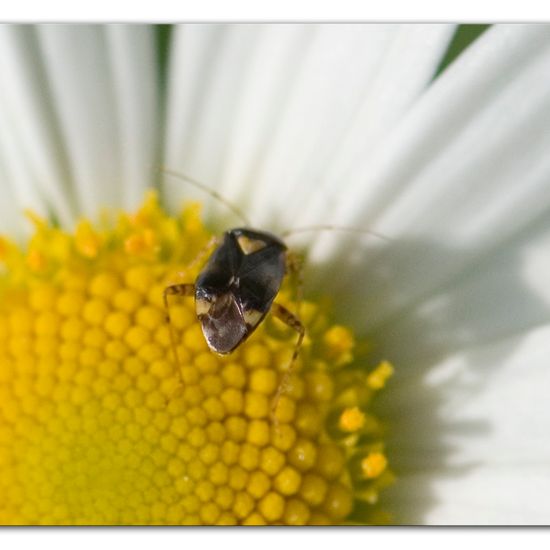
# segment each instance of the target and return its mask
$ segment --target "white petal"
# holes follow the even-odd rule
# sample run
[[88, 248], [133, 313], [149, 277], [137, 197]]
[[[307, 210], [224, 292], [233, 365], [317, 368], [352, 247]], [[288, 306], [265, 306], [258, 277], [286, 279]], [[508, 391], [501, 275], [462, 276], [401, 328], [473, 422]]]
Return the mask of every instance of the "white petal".
[[[83, 25], [48, 25], [37, 28], [51, 93], [54, 112], [57, 119], [74, 188], [79, 212], [93, 217], [103, 205], [118, 206], [135, 201], [136, 192], [125, 189], [123, 183], [126, 177], [142, 172], [146, 174], [154, 170], [151, 148], [156, 107], [154, 93], [150, 80], [154, 77], [151, 30], [147, 27], [113, 28]], [[146, 185], [142, 174], [135, 182], [139, 189]], [[132, 90], [131, 99], [126, 96]]]
[[[169, 94], [167, 113], [167, 130], [165, 163], [168, 168], [181, 171], [213, 188], [220, 182], [225, 151], [229, 142], [229, 134], [235, 103], [241, 90], [241, 83], [248, 60], [254, 49], [259, 29], [257, 25], [183, 25], [174, 29], [174, 45], [171, 55]], [[193, 196], [194, 188], [170, 176], [163, 188], [170, 204], [179, 203], [185, 197]], [[207, 198], [201, 192], [200, 199]]]
[[[380, 349], [399, 364], [412, 362], [430, 365], [439, 360], [446, 354], [485, 343], [513, 337], [539, 325], [547, 323], [550, 316], [550, 260], [548, 252], [550, 245], [550, 217], [543, 215], [515, 239], [477, 261], [475, 269], [471, 269], [407, 308], [399, 311], [371, 332], [371, 337], [380, 342]], [[422, 242], [422, 249], [431, 246], [432, 255], [442, 262], [471, 259], [464, 250], [432, 245]], [[387, 276], [388, 293], [393, 283], [393, 276]], [[375, 275], [371, 282], [379, 281]]]
[[31, 208], [44, 216], [53, 211], [61, 222], [69, 224], [75, 215], [73, 195], [66, 181], [66, 166], [59, 137], [48, 99], [48, 80], [42, 65], [34, 26], [5, 25], [0, 28], [0, 79], [2, 83], [0, 91], [0, 133], [4, 188], [3, 193], [5, 197], [2, 202], [9, 210], [0, 216], [4, 228], [9, 230], [12, 225], [15, 232], [20, 225], [22, 208]]
[[160, 121], [158, 103], [157, 69], [155, 55], [154, 28], [144, 25], [107, 25], [106, 30], [111, 66], [111, 71], [115, 89], [115, 106], [119, 127], [119, 139], [121, 154], [122, 185], [124, 186], [122, 198], [123, 208], [131, 210], [138, 206], [143, 199], [144, 193], [158, 173], [157, 149], [160, 137]]
[[447, 476], [442, 471], [416, 473], [399, 480], [399, 494], [392, 498], [391, 506], [398, 524], [413, 525], [456, 525], [515, 526], [548, 525], [548, 517], [549, 511], [546, 496], [550, 490], [550, 478], [548, 469], [544, 465], [529, 462], [508, 467], [500, 465], [479, 466], [464, 476], [450, 472]]
[[[352, 184], [354, 203], [346, 198], [331, 218], [336, 222], [367, 226], [396, 238], [389, 245], [373, 247], [371, 255], [359, 251], [363, 264], [341, 270], [349, 276], [338, 277], [342, 309], [373, 326], [385, 322], [405, 309], [418, 305], [427, 296], [456, 284], [459, 275], [471, 269], [493, 249], [512, 237], [549, 206], [550, 194], [548, 182], [550, 163], [544, 153], [550, 146], [550, 135], [547, 131], [550, 121], [550, 82], [545, 76], [550, 70], [550, 34], [546, 26], [498, 26], [481, 39], [434, 84], [399, 127], [358, 172]], [[351, 252], [341, 238], [336, 240], [338, 248], [337, 262], [345, 266]], [[364, 299], [360, 304], [354, 298], [360, 290]]]
[[[2, 125], [3, 120], [0, 115], [0, 184], [2, 188], [2, 199], [0, 203], [0, 233], [8, 235], [13, 238], [22, 238], [31, 228], [25, 227], [21, 216], [23, 207], [32, 207], [32, 202], [27, 199], [33, 196], [33, 190], [26, 184], [28, 180], [24, 171], [24, 165], [15, 161], [19, 158], [14, 151], [7, 132], [1, 129], [8, 127]], [[34, 211], [44, 214], [42, 210], [43, 204], [35, 205]]]
[[[347, 165], [352, 160], [357, 135], [362, 133], [357, 120], [373, 119], [371, 132], [360, 137], [365, 147], [398, 120], [431, 75], [449, 38], [452, 26], [428, 26], [421, 35], [419, 27], [391, 25], [264, 25], [240, 27], [186, 26], [180, 29], [172, 67], [175, 76], [168, 113], [167, 164], [181, 170], [213, 187], [220, 188], [234, 201], [248, 206], [248, 212], [256, 221], [266, 223], [275, 212], [288, 214], [301, 206], [300, 186], [309, 190], [326, 171], [332, 160]], [[171, 182], [170, 187], [176, 191], [183, 184]], [[201, 99], [197, 110], [195, 98]]]
[[384, 414], [394, 426], [388, 451], [401, 480], [388, 496], [398, 515], [397, 521], [407, 523], [461, 524], [547, 524], [550, 511], [550, 501], [547, 497], [550, 486], [550, 418], [547, 393], [550, 386], [550, 370], [547, 365], [550, 354], [550, 326], [546, 325], [523, 336], [466, 350], [446, 360], [429, 370], [413, 364], [414, 375], [398, 370], [394, 386], [383, 398]]
[[[287, 223], [300, 219], [300, 225], [320, 223], [319, 211], [332, 210], [334, 197], [340, 194], [348, 185], [348, 179], [355, 169], [378, 143], [393, 130], [429, 83], [455, 29], [453, 25], [413, 25], [391, 26], [391, 40], [387, 47], [377, 52], [378, 58], [374, 74], [370, 75], [356, 112], [351, 116], [351, 123], [341, 138], [332, 134], [336, 124], [326, 119], [324, 126], [329, 129], [323, 137], [327, 143], [324, 149], [316, 147], [307, 162], [309, 166], [317, 166], [312, 178], [305, 169], [299, 181], [292, 189], [294, 209], [286, 210]], [[319, 183], [313, 189], [306, 185], [307, 181]], [[341, 109], [337, 109], [332, 116], [342, 117]], [[364, 56], [359, 62], [364, 63]], [[326, 162], [322, 160], [326, 156]]]

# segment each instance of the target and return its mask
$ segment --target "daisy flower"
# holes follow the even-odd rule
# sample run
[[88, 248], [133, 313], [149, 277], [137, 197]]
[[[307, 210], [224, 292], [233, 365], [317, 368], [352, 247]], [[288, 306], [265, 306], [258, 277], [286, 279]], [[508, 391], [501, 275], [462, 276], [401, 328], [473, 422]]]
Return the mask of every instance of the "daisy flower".
[[[96, 524], [326, 524], [345, 523], [514, 524], [547, 522], [548, 411], [545, 406], [547, 330], [548, 160], [550, 29], [547, 25], [495, 25], [434, 79], [455, 30], [452, 25], [214, 25], [178, 25], [168, 33], [149, 26], [7, 26], [0, 29], [0, 174], [3, 190], [0, 254], [4, 265], [0, 327], [0, 519], [3, 523]], [[387, 238], [344, 231], [295, 233], [289, 245], [304, 250], [306, 295], [299, 312], [308, 332], [294, 370], [272, 415], [269, 410], [292, 357], [296, 335], [275, 320], [267, 320], [236, 353], [220, 359], [208, 350], [188, 298], [170, 300], [170, 325], [164, 320], [163, 291], [170, 284], [193, 281], [200, 266], [195, 260], [214, 231], [241, 224], [224, 205], [198, 188], [159, 170], [161, 166], [193, 176], [245, 211], [253, 227], [277, 232], [316, 224], [364, 228]], [[293, 285], [284, 286], [278, 299], [292, 311], [298, 307]]]

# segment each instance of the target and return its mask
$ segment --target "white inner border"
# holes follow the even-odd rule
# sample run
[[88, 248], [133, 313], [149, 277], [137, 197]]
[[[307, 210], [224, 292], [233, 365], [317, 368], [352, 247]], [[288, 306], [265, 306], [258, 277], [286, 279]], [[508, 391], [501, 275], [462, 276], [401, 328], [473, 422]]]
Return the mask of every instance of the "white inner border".
[[255, 0], [202, 0], [198, 2], [175, 2], [171, 0], [157, 0], [153, 2], [114, 2], [110, 0], [97, 0], [93, 2], [76, 2], [72, 0], [20, 0], [2, 5], [1, 20], [5, 22], [47, 22], [70, 21], [78, 22], [93, 21], [150, 22], [201, 21], [338, 21], [358, 20], [371, 21], [473, 22], [550, 21], [550, 3], [537, 0], [524, 0], [517, 2], [499, 3], [495, 1], [463, 0], [459, 2], [442, 2], [438, 0], [386, 0], [382, 2], [358, 2], [354, 0], [317, 0], [313, 2], [306, 0], [279, 0], [275, 2], [259, 2]]

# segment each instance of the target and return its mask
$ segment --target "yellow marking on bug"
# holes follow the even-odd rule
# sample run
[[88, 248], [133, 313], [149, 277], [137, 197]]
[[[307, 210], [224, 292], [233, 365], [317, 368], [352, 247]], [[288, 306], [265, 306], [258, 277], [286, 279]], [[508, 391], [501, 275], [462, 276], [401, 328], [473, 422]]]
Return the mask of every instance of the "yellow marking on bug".
[[261, 319], [263, 315], [263, 313], [259, 311], [251, 309], [243, 312], [243, 317], [246, 324], [252, 326], [250, 327], [255, 327], [259, 322]]
[[197, 316], [208, 314], [210, 310], [212, 304], [208, 301], [200, 298], [195, 300], [195, 308]]
[[252, 239], [242, 235], [237, 238], [237, 240], [239, 245], [242, 251], [245, 255], [248, 255], [261, 250], [266, 247], [266, 242], [258, 239]]

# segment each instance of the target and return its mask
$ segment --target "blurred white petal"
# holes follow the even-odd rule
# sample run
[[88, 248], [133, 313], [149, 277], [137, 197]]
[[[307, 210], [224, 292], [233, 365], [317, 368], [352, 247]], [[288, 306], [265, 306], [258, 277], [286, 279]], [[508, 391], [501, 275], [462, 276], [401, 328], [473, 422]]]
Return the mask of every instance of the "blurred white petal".
[[63, 143], [78, 210], [88, 216], [95, 216], [100, 208], [106, 204], [117, 206], [135, 204], [136, 198], [149, 182], [155, 167], [155, 135], [158, 116], [154, 85], [155, 75], [152, 29], [146, 26], [48, 25], [38, 27], [39, 42], [44, 58], [44, 64], [52, 99], [52, 105]]
[[134, 209], [142, 202], [145, 190], [151, 186], [153, 178], [158, 172], [158, 152], [160, 132], [160, 114], [157, 82], [158, 77], [156, 62], [153, 29], [144, 25], [121, 25], [107, 25], [106, 33], [111, 63], [111, 71], [114, 82], [114, 92], [119, 129], [120, 157], [122, 177], [121, 182], [123, 189], [122, 204], [124, 208]]
[[[243, 91], [242, 86], [243, 77], [261, 31], [259, 25], [185, 25], [175, 28], [174, 44], [171, 55], [166, 125], [167, 129], [165, 163], [168, 168], [183, 171], [194, 178], [214, 187], [218, 187], [221, 178], [224, 156], [228, 141], [235, 104]], [[164, 188], [164, 193], [171, 203], [181, 203], [184, 197], [194, 195], [194, 190], [184, 183], [173, 178], [167, 178]], [[208, 201], [201, 192], [200, 198]]]
[[[452, 33], [452, 25], [435, 25], [421, 29], [405, 25], [292, 25], [206, 27], [186, 26], [179, 28], [172, 66], [172, 82], [167, 122], [168, 127], [166, 164], [223, 191], [228, 198], [245, 205], [256, 223], [264, 225], [275, 216], [291, 221], [296, 210], [304, 209], [304, 199], [309, 200], [332, 160], [345, 164], [356, 154], [357, 143], [354, 137], [361, 134], [361, 147], [366, 147], [400, 118], [430, 79]], [[187, 192], [183, 183], [168, 179], [167, 194], [176, 200]], [[332, 181], [332, 188], [341, 189], [341, 182]]]
[[[546, 130], [550, 121], [550, 81], [543, 76], [550, 70], [550, 35], [546, 26], [498, 26], [487, 33], [434, 83], [401, 124], [379, 147], [362, 169], [358, 166], [353, 193], [342, 193], [342, 201], [328, 221], [369, 227], [394, 239], [390, 244], [374, 246], [361, 254], [362, 264], [338, 280], [342, 309], [371, 327], [380, 325], [457, 284], [457, 278], [470, 275], [480, 261], [540, 215], [549, 205], [550, 194], [546, 183], [550, 165], [544, 152], [550, 145], [550, 135]], [[330, 259], [345, 263], [350, 251], [343, 235], [331, 238], [336, 244]], [[360, 304], [352, 298], [359, 290], [364, 298]], [[363, 284], [367, 272], [371, 275], [368, 286]]]
[[23, 208], [31, 208], [43, 215], [47, 215], [48, 211], [54, 211], [61, 222], [70, 223], [74, 216], [73, 190], [67, 184], [66, 171], [61, 142], [51, 110], [48, 79], [43, 68], [40, 51], [37, 43], [35, 27], [12, 25], [5, 25], [0, 30], [0, 79], [2, 83], [0, 90], [0, 160], [2, 167], [3, 200], [2, 229], [14, 233], [22, 233], [21, 212]]

